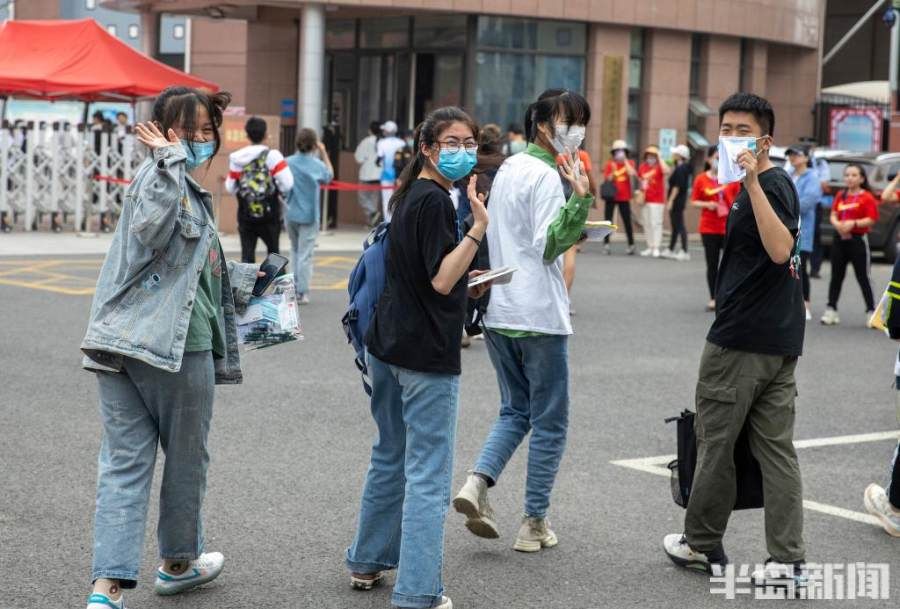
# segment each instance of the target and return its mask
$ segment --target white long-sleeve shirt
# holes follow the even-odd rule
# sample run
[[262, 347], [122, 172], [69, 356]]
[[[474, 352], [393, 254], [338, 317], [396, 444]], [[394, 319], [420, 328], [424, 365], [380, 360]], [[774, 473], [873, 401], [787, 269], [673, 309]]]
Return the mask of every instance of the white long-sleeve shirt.
[[563, 262], [561, 256], [548, 263], [543, 257], [547, 241], [548, 228], [566, 203], [559, 174], [544, 161], [530, 154], [516, 154], [506, 159], [498, 171], [491, 187], [489, 208], [490, 220], [487, 231], [491, 268], [514, 267], [518, 269], [509, 284], [493, 286], [484, 322], [488, 328], [562, 335], [572, 334], [567, 293], [563, 276]]
[[[264, 144], [255, 144], [240, 149], [232, 153], [229, 157], [229, 173], [226, 179], [225, 188], [231, 194], [235, 194], [238, 186], [238, 181], [245, 166], [260, 156], [267, 148]], [[268, 149], [266, 164], [274, 180], [276, 187], [284, 197], [288, 196], [294, 184], [293, 176], [281, 152], [274, 149]]]
[[377, 137], [371, 134], [360, 141], [355, 151], [355, 160], [360, 165], [359, 174], [359, 180], [362, 182], [375, 182], [379, 181], [382, 173], [378, 163]]

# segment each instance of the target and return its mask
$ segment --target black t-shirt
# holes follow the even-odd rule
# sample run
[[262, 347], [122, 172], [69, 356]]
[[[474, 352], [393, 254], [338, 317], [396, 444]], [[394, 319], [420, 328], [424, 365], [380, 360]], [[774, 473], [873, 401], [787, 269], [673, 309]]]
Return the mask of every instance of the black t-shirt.
[[[717, 346], [755, 353], [789, 356], [801, 356], [805, 329], [805, 311], [799, 275], [792, 271], [790, 263], [774, 264], [763, 247], [748, 192], [742, 188], [728, 216], [723, 256], [719, 270], [716, 291], [716, 318], [706, 338]], [[759, 181], [774, 211], [795, 237], [799, 239], [799, 199], [792, 180], [782, 168], [774, 167], [759, 174]]]
[[690, 184], [691, 172], [691, 167], [689, 163], [684, 162], [676, 166], [669, 178], [668, 185], [671, 192], [672, 187], [677, 187], [679, 191], [673, 202], [673, 207], [681, 207], [685, 206]]
[[467, 283], [465, 274], [446, 297], [440, 294], [430, 285], [445, 256], [456, 247], [460, 237], [457, 216], [448, 192], [432, 180], [418, 179], [412, 185], [392, 217], [386, 263], [386, 284], [367, 335], [366, 344], [370, 353], [382, 361], [416, 371], [460, 375], [460, 344], [466, 309]]

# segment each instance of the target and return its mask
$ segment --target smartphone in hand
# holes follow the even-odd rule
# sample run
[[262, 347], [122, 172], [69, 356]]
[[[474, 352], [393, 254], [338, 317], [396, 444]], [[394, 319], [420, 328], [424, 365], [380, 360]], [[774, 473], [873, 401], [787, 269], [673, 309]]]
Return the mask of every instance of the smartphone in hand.
[[264, 275], [257, 278], [256, 282], [252, 291], [253, 296], [262, 296], [272, 282], [284, 269], [288, 262], [287, 258], [278, 254], [270, 253], [261, 265], [260, 270]]

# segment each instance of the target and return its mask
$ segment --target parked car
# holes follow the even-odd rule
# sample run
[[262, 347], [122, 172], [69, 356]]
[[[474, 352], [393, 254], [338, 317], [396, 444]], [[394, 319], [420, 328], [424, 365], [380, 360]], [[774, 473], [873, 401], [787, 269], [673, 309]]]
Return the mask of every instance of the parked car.
[[[828, 157], [830, 178], [826, 194], [835, 194], [844, 188], [843, 176], [844, 170], [849, 163], [858, 163], [865, 169], [873, 194], [880, 200], [881, 194], [889, 182], [900, 170], [900, 153], [851, 153]], [[873, 254], [881, 252], [889, 263], [893, 263], [897, 256], [897, 243], [900, 236], [900, 205], [892, 203], [879, 203], [879, 218], [869, 234], [869, 244]], [[823, 247], [830, 247], [836, 232], [830, 222], [830, 214], [824, 213], [820, 227]]]

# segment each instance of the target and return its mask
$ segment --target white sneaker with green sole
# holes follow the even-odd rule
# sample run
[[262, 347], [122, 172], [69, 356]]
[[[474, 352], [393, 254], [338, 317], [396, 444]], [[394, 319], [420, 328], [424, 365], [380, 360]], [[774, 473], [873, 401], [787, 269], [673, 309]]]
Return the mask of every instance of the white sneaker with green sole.
[[212, 581], [220, 575], [224, 567], [224, 557], [220, 552], [203, 553], [196, 559], [190, 562], [186, 570], [178, 576], [165, 572], [161, 566], [158, 570], [155, 585], [156, 594], [165, 596], [177, 594]]

